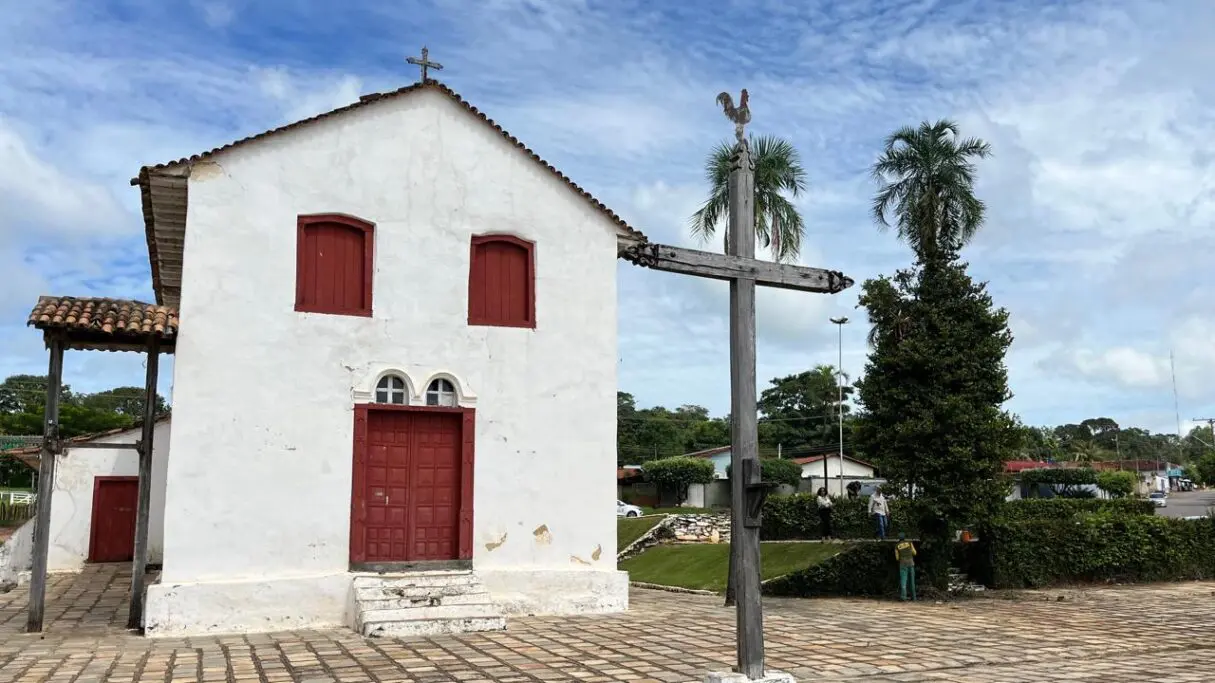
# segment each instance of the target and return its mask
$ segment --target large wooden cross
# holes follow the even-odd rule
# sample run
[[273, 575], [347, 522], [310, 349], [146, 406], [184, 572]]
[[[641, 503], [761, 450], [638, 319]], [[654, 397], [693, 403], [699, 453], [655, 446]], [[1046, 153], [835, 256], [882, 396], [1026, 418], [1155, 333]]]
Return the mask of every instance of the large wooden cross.
[[854, 281], [837, 271], [767, 262], [755, 259], [754, 164], [742, 128], [750, 119], [745, 92], [737, 110], [725, 92], [717, 98], [736, 127], [737, 142], [734, 149], [729, 180], [729, 252], [725, 255], [646, 242], [626, 248], [620, 255], [627, 260], [650, 269], [730, 281], [731, 441], [731, 505], [731, 561], [737, 572], [733, 578], [736, 596], [738, 672], [755, 681], [764, 677], [764, 651], [760, 589], [760, 513], [769, 486], [761, 481], [758, 453], [756, 382], [755, 285], [817, 293], [837, 293], [851, 286]]

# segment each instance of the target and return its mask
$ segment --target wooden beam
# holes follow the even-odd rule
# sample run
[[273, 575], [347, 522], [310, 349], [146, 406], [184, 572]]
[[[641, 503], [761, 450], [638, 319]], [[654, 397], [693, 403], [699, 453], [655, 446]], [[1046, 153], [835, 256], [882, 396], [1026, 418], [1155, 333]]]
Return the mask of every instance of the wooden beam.
[[138, 443], [115, 443], [81, 442], [75, 443], [68, 441], [61, 441], [59, 450], [63, 451], [77, 449], [134, 449], [138, 450], [140, 447]]
[[[761, 601], [760, 530], [744, 523], [748, 506], [748, 486], [759, 482], [756, 381], [756, 328], [755, 289], [761, 270], [779, 279], [788, 267], [762, 263], [753, 259], [755, 251], [753, 163], [746, 142], [740, 142], [735, 149], [729, 181], [730, 232], [729, 257], [705, 254], [709, 259], [699, 258], [700, 267], [722, 272], [733, 268], [730, 286], [731, 450], [732, 479], [731, 486], [731, 555], [737, 574], [733, 579], [736, 602], [737, 671], [756, 681], [764, 676], [764, 648]], [[745, 276], [749, 268], [755, 273], [756, 279]], [[660, 245], [656, 252], [661, 253], [668, 247]]]
[[144, 581], [147, 565], [149, 540], [150, 500], [154, 446], [155, 413], [157, 400], [158, 364], [160, 352], [159, 340], [155, 337], [150, 341], [147, 351], [145, 397], [145, 406], [139, 452], [138, 496], [136, 524], [132, 565], [132, 581], [127, 628], [140, 630], [143, 626], [144, 598], [145, 588]]
[[56, 337], [49, 340], [49, 363], [44, 421], [44, 435], [40, 458], [38, 493], [34, 526], [34, 542], [27, 623], [27, 633], [42, 632], [46, 589], [51, 513], [55, 475], [56, 457], [59, 441], [59, 402], [62, 383], [62, 373], [64, 346], [62, 339]]
[[621, 258], [640, 266], [662, 271], [721, 280], [750, 279], [760, 286], [818, 293], [837, 293], [853, 285], [853, 280], [840, 272], [817, 268], [782, 264], [755, 259], [753, 255], [745, 256], [736, 253], [721, 254], [647, 242], [625, 248], [620, 254]]

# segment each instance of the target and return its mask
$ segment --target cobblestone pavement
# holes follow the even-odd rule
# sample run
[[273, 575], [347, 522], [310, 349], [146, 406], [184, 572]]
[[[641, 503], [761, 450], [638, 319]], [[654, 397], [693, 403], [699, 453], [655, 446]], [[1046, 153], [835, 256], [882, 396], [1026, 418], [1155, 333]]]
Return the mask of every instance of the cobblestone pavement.
[[[276, 682], [457, 681], [463, 683], [553, 681], [669, 683], [699, 681], [707, 670], [728, 670], [733, 661], [733, 611], [721, 608], [717, 598], [637, 590], [628, 614], [580, 617], [512, 619], [506, 632], [406, 640], [364, 639], [348, 631], [314, 631], [172, 640], [146, 639], [123, 631], [129, 575], [116, 567], [94, 566], [81, 575], [53, 576], [48, 587], [47, 630], [41, 635], [24, 634], [26, 589], [0, 595], [0, 683], [196, 681], [237, 683]], [[1192, 584], [1070, 592], [1028, 593], [1014, 599], [982, 598], [949, 604], [832, 600], [770, 600], [765, 609], [768, 667], [788, 671], [803, 681], [1100, 681], [1215, 681], [1215, 584]]]

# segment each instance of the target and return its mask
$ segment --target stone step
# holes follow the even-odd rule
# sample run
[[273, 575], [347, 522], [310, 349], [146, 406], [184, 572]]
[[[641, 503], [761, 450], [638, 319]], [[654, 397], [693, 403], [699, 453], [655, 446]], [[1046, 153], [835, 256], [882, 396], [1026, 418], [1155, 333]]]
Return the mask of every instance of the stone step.
[[367, 586], [422, 587], [463, 586], [475, 585], [477, 581], [471, 571], [438, 571], [434, 572], [422, 572], [405, 574], [359, 575], [354, 578], [353, 584], [356, 589]]
[[361, 596], [357, 599], [360, 610], [385, 610], [418, 609], [426, 607], [472, 605], [492, 605], [493, 601], [487, 592], [479, 592], [445, 595], [397, 596], [387, 595]]
[[356, 599], [361, 600], [368, 600], [400, 598], [441, 597], [474, 594], [485, 594], [484, 589], [474, 583], [461, 583], [463, 584], [436, 586], [396, 585], [390, 584], [358, 585], [354, 587]]
[[444, 605], [390, 609], [360, 609], [359, 623], [379, 623], [391, 621], [395, 622], [455, 619], [500, 617], [501, 615], [496, 606], [492, 604], [475, 604], [471, 605]]
[[445, 618], [423, 620], [391, 621], [378, 622], [365, 621], [360, 624], [359, 632], [366, 637], [399, 637], [426, 636], [506, 630], [506, 619], [498, 616], [492, 617]]

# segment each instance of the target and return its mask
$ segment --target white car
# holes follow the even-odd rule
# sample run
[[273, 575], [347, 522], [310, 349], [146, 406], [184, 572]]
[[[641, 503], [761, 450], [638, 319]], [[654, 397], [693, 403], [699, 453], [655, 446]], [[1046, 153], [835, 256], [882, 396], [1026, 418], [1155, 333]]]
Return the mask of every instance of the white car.
[[1156, 491], [1158, 492], [1153, 492], [1149, 495], [1149, 499], [1153, 502], [1156, 507], [1167, 507], [1167, 496], [1164, 492]]
[[627, 504], [623, 501], [617, 500], [617, 517], [637, 517], [642, 516], [642, 509], [637, 506]]

